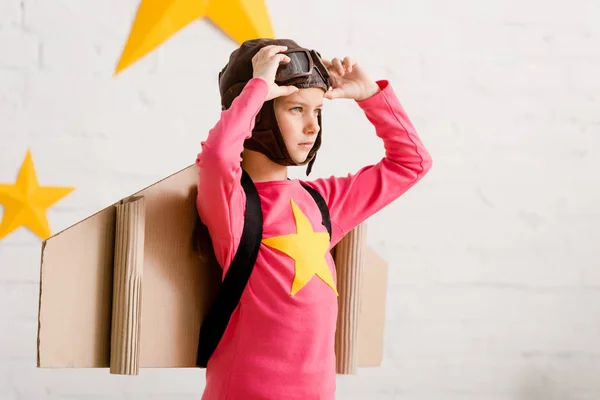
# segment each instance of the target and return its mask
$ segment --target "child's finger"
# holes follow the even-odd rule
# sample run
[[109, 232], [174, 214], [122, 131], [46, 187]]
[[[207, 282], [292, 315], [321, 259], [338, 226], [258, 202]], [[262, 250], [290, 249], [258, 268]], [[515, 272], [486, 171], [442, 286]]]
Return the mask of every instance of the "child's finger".
[[342, 66], [342, 61], [338, 58], [334, 58], [332, 61], [333, 66], [338, 74], [341, 76], [343, 76], [345, 71], [343, 65]]
[[279, 86], [277, 91], [278, 91], [277, 95], [280, 96], [287, 96], [295, 93], [299, 91], [299, 89], [295, 86], [290, 86]]
[[324, 95], [325, 98], [330, 99], [342, 98], [344, 96], [344, 92], [340, 88], [336, 88], [326, 92]]
[[268, 59], [283, 51], [287, 50], [287, 46], [282, 46], [270, 45], [273, 47], [268, 47], [266, 51]]
[[275, 55], [278, 56], [278, 60], [277, 61], [281, 63], [282, 62], [287, 63], [291, 62], [291, 58], [288, 56], [284, 54], [283, 54], [280, 53]]
[[356, 63], [355, 62], [352, 58], [348, 57], [345, 57], [343, 61], [343, 63], [345, 67], [347, 72], [352, 72], [353, 67]]

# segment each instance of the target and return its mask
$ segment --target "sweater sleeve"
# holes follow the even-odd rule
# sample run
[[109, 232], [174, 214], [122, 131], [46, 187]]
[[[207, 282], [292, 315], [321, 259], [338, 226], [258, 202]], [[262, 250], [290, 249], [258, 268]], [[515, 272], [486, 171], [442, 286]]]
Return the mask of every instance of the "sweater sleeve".
[[367, 99], [357, 102], [369, 121], [374, 125], [377, 136], [383, 140], [386, 155], [377, 164], [364, 167], [355, 173], [344, 177], [333, 177], [314, 180], [306, 183], [319, 191], [326, 201], [330, 210], [332, 225], [332, 247], [348, 232], [402, 195], [413, 186], [430, 170], [432, 163], [431, 157], [421, 141], [405, 111], [388, 81], [377, 81], [381, 91]]
[[260, 110], [268, 93], [267, 82], [259, 78], [254, 78], [247, 83], [240, 95], [236, 97], [229, 109], [222, 111], [219, 121], [209, 132], [207, 139], [201, 143], [201, 150], [196, 159], [198, 174], [198, 192], [196, 203], [198, 214], [209, 230], [217, 259], [224, 270], [229, 265], [237, 247], [242, 233], [245, 208], [245, 194], [241, 185], [242, 170], [241, 165], [244, 140], [251, 137], [256, 117]]

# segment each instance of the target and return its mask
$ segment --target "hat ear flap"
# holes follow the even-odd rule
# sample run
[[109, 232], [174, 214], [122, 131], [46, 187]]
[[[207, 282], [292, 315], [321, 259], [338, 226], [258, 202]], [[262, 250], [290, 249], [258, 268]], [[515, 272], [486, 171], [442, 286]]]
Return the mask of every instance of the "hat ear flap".
[[231, 105], [236, 97], [240, 95], [244, 88], [246, 84], [245, 82], [238, 82], [232, 86], [223, 94], [222, 99], [222, 109], [228, 109]]
[[308, 164], [307, 166], [306, 175], [309, 176], [312, 171], [312, 168], [314, 163], [316, 159], [316, 153], [315, 155]]

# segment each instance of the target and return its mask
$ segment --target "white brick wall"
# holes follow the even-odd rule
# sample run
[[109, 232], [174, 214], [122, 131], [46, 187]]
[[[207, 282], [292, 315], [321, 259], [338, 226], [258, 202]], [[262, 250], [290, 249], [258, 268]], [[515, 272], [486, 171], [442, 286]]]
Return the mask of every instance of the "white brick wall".
[[[377, 78], [390, 79], [435, 159], [430, 175], [399, 201], [371, 219], [368, 241], [391, 262], [384, 367], [360, 371], [358, 376], [339, 376], [339, 400], [600, 400], [600, 220], [600, 1], [574, 0], [570, 4], [537, 0], [487, 1], [307, 0], [291, 16], [288, 2], [268, 1], [277, 33], [316, 48], [328, 56], [353, 55]], [[219, 112], [216, 76], [234, 45], [207, 21], [198, 21], [118, 77], [112, 75], [139, 0], [0, 0], [0, 182], [13, 182], [27, 148], [31, 148], [41, 184], [74, 186], [78, 189], [48, 212], [53, 233], [69, 226], [106, 205], [191, 163]], [[23, 228], [0, 242], [0, 400], [61, 399], [198, 399], [204, 385], [202, 370], [144, 370], [138, 378], [112, 376], [103, 370], [36, 370], [35, 359], [40, 241]], [[381, 144], [355, 106], [347, 101], [327, 104], [326, 141], [314, 175], [345, 174], [381, 157]]]

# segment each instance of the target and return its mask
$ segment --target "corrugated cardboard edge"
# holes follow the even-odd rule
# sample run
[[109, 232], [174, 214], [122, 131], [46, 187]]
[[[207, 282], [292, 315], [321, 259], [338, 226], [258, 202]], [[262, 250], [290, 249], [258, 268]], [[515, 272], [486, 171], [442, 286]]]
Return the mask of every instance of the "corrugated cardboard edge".
[[41, 368], [41, 351], [42, 345], [41, 341], [42, 323], [41, 319], [43, 312], [42, 305], [43, 289], [44, 258], [46, 246], [50, 240], [60, 235], [76, 226], [81, 224], [114, 207], [121, 202], [127, 199], [138, 195], [150, 188], [157, 185], [166, 180], [190, 168], [194, 167], [194, 164], [190, 164], [163, 178], [158, 180], [151, 184], [146, 186], [131, 194], [113, 202], [109, 205], [93, 213], [73, 224], [61, 230], [42, 241], [41, 245], [40, 264], [40, 272], [38, 310], [37, 344], [36, 355], [36, 366]]
[[144, 254], [145, 216], [145, 198], [141, 196], [133, 196], [117, 205], [116, 222], [114, 268], [111, 319], [111, 335], [109, 347], [110, 355], [109, 361], [111, 374], [131, 375], [139, 375], [141, 309]]
[[362, 278], [365, 260], [364, 253], [367, 230], [366, 223], [363, 222], [351, 231], [337, 244], [336, 261], [339, 297], [335, 347], [336, 353], [336, 366], [338, 374], [355, 374], [358, 362], [358, 337], [360, 310], [362, 302]]
[[37, 337], [36, 341], [37, 345], [36, 354], [36, 366], [39, 368], [41, 364], [40, 361], [40, 340], [41, 324], [42, 302], [42, 269], [44, 249], [46, 245], [46, 240], [43, 240], [41, 245], [40, 258], [39, 286], [38, 310], [37, 333]]

